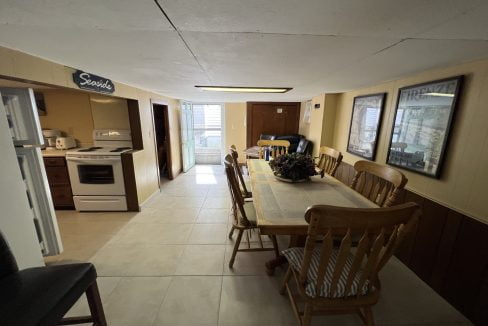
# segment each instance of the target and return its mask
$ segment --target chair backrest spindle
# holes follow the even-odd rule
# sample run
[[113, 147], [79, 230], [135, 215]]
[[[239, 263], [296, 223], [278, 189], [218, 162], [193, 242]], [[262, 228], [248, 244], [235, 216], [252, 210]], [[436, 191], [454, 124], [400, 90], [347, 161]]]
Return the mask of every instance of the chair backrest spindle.
[[[416, 203], [407, 203], [393, 207], [369, 209], [348, 208], [323, 205], [316, 205], [308, 208], [305, 215], [305, 219], [309, 224], [302, 265], [298, 277], [301, 284], [308, 282], [316, 282], [315, 287], [318, 293], [326, 293], [327, 298], [344, 298], [350, 296], [353, 292], [358, 297], [367, 294], [378, 286], [378, 273], [391, 257], [398, 246], [409, 232], [413, 230], [418, 220], [420, 209]], [[310, 280], [308, 276], [313, 253], [317, 248], [317, 240], [320, 236], [322, 243], [318, 245], [321, 249], [316, 280]], [[330, 281], [327, 289], [322, 289], [326, 276]], [[337, 239], [341, 239], [339, 248], [335, 248], [333, 244]], [[357, 246], [353, 246], [353, 239], [360, 239]]]
[[290, 142], [286, 140], [258, 140], [257, 145], [260, 147], [259, 152], [259, 158], [262, 159], [264, 158], [264, 150], [268, 147], [271, 151], [271, 158], [275, 158], [279, 156], [287, 154], [290, 146]]
[[408, 179], [399, 171], [388, 166], [378, 164], [373, 162], [361, 160], [355, 163], [354, 168], [356, 172], [351, 185], [352, 188], [379, 206], [384, 207], [389, 207], [398, 204], [401, 192], [408, 181]]
[[232, 202], [233, 213], [236, 223], [240, 224], [245, 226], [250, 224], [245, 212], [244, 207], [244, 203], [245, 201], [239, 187], [234, 166], [233, 165], [233, 157], [229, 154], [225, 156], [224, 161], [225, 170]]
[[234, 168], [239, 181], [242, 188], [243, 193], [245, 197], [250, 197], [251, 194], [249, 190], [248, 190], [242, 174], [242, 171], [239, 165], [238, 160], [238, 155], [237, 150], [235, 145], [231, 145], [230, 148], [230, 154], [232, 158]]
[[341, 162], [343, 157], [340, 151], [334, 149], [326, 146], [321, 146], [319, 152], [319, 160], [317, 164], [321, 176], [324, 177], [325, 173], [330, 174], [328, 175], [334, 176]]

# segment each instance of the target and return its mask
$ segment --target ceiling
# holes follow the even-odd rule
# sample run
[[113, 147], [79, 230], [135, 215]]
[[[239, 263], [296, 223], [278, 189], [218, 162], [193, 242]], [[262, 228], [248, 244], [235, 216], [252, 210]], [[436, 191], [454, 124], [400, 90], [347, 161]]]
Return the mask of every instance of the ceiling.
[[[124, 83], [176, 98], [197, 101], [229, 101], [268, 100], [292, 101], [305, 100], [323, 92], [339, 92], [398, 78], [420, 71], [488, 57], [488, 1], [484, 0], [268, 0], [156, 0], [22, 0], [0, 0], [0, 45], [18, 50], [62, 64], [94, 73]], [[194, 85], [293, 87], [293, 91], [283, 94], [237, 94], [207, 92], [195, 89]]]

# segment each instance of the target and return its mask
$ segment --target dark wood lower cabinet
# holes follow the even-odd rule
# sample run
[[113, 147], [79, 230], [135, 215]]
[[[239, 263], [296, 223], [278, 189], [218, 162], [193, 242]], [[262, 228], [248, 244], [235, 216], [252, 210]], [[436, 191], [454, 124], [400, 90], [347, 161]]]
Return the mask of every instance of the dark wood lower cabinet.
[[74, 208], [73, 197], [65, 157], [44, 157], [44, 162], [52, 198], [55, 209], [70, 209]]
[[[396, 253], [397, 257], [427, 284], [476, 325], [488, 326], [488, 225], [407, 190], [402, 194], [403, 202], [414, 201], [422, 207], [422, 216], [417, 228], [412, 237], [403, 243]], [[354, 167], [343, 161], [336, 174], [336, 178], [350, 186], [354, 173]]]

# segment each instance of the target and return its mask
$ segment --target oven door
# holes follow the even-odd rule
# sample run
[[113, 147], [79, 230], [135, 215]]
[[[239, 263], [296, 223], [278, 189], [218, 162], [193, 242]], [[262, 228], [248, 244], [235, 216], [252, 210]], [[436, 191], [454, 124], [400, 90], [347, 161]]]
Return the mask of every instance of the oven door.
[[67, 161], [69, 174], [73, 195], [97, 195], [106, 196], [125, 195], [125, 190], [121, 159], [119, 156], [114, 157], [108, 157], [100, 158], [92, 157], [88, 158], [66, 157]]

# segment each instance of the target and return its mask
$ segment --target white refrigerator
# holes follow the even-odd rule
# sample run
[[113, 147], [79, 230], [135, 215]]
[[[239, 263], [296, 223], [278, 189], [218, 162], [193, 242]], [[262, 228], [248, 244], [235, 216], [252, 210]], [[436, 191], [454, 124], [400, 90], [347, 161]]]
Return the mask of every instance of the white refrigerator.
[[42, 256], [49, 256], [59, 254], [63, 250], [55, 213], [41, 151], [44, 142], [35, 100], [33, 90], [26, 88], [0, 88], [0, 178], [0, 230], [5, 236], [21, 268], [44, 265]]

